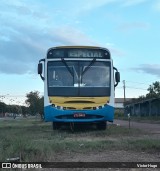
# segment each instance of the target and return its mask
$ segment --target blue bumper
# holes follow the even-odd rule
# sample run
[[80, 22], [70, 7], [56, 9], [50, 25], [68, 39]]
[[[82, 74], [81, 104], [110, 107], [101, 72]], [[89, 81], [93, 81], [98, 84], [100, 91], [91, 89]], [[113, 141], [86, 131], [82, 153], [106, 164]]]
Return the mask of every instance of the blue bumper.
[[[51, 106], [46, 106], [44, 109], [45, 117], [45, 121], [50, 122], [83, 122], [93, 122], [108, 121], [113, 122], [114, 116], [114, 109], [113, 107], [108, 105], [102, 108], [103, 109], [89, 110], [63, 110], [57, 109], [53, 107], [50, 105]], [[90, 116], [98, 116], [94, 118], [92, 118], [92, 117], [88, 119], [89, 118], [71, 118], [73, 117], [65, 118], [61, 118], [61, 116], [72, 116], [76, 113], [85, 113], [85, 115]]]

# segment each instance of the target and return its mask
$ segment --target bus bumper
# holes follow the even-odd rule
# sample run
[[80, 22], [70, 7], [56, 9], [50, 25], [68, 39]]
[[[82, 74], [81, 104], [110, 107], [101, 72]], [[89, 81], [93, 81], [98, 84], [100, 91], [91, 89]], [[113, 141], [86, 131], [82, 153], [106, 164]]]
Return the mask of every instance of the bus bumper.
[[114, 107], [108, 105], [100, 109], [92, 110], [64, 110], [55, 108], [50, 105], [51, 106], [47, 106], [44, 108], [45, 116], [45, 121], [48, 122], [74, 122], [78, 123], [83, 122], [97, 122], [106, 121], [113, 122], [114, 116]]

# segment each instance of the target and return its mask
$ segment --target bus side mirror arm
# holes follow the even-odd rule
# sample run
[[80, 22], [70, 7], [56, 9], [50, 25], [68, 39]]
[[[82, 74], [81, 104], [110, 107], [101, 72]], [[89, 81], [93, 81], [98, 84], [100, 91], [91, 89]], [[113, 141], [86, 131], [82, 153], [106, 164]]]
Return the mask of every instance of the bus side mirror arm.
[[39, 59], [38, 69], [38, 73], [43, 81], [44, 81], [45, 78], [42, 76], [43, 70], [43, 66], [41, 62], [45, 62], [45, 59], [41, 59], [40, 61]]
[[117, 69], [118, 68], [113, 67], [114, 70], [116, 70], [115, 75], [115, 79], [116, 83], [115, 83], [114, 87], [116, 87], [120, 81], [120, 74]]
[[41, 79], [44, 81], [45, 80], [43, 76], [40, 74]]

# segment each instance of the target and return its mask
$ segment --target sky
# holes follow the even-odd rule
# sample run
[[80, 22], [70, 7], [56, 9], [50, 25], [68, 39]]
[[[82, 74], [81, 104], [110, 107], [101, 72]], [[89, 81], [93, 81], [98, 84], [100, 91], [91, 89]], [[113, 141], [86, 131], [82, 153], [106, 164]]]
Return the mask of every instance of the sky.
[[37, 65], [39, 60], [45, 57], [47, 50], [51, 47], [63, 45], [87, 45], [104, 47], [109, 49], [113, 59], [114, 65], [119, 71], [121, 75], [121, 81], [116, 89], [115, 96], [123, 98], [123, 80], [125, 80], [126, 94], [126, 98], [135, 98], [148, 93], [147, 89], [154, 81], [160, 81], [160, 33], [160, 0], [51, 0], [0, 0], [0, 100], [11, 104], [16, 103], [23, 104], [27, 93], [31, 91], [39, 91], [43, 96], [43, 82], [37, 73]]

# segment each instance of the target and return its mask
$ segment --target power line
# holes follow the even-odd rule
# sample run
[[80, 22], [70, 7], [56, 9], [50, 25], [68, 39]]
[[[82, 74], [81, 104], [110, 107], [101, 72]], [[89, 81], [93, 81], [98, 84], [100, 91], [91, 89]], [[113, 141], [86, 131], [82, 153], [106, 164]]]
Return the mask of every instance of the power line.
[[147, 83], [137, 82], [127, 81], [125, 81], [131, 83], [140, 84], [147, 85], [145, 84], [149, 85]]
[[[139, 87], [127, 86], [125, 86], [125, 88], [134, 89], [147, 90], [147, 89]], [[124, 89], [124, 87], [116, 87], [116, 89]]]
[[126, 88], [132, 89], [136, 89], [147, 90], [147, 89], [135, 87], [126, 86]]
[[156, 81], [154, 80], [155, 81], [143, 82], [138, 82], [130, 81], [126, 81], [126, 82], [139, 84], [143, 84], [148, 85], [153, 83], [154, 82]]

